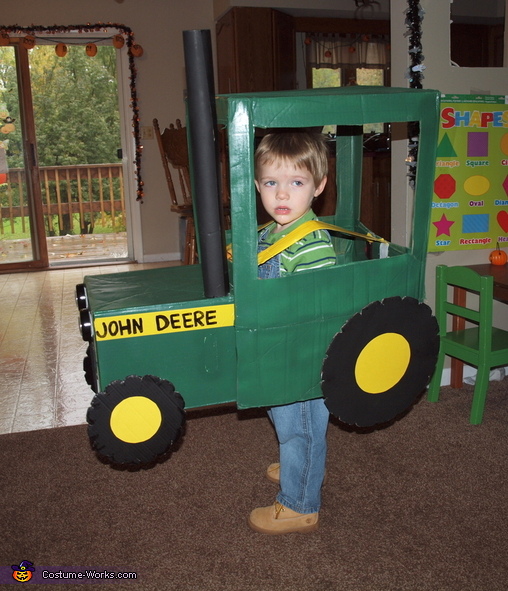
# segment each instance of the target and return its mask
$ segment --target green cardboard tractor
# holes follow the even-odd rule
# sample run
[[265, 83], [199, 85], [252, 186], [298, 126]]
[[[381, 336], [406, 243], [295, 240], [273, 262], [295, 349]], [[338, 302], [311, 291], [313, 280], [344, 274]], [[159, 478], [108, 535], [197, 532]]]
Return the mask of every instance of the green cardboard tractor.
[[[146, 464], [166, 452], [177, 438], [184, 419], [184, 409], [235, 402], [239, 409], [279, 405], [324, 396], [329, 411], [347, 424], [365, 426], [387, 422], [407, 410], [423, 391], [433, 374], [438, 350], [437, 324], [429, 307], [424, 304], [424, 277], [440, 99], [437, 91], [355, 86], [345, 88], [218, 96], [216, 100], [217, 123], [227, 129], [231, 202], [231, 229], [225, 237], [219, 226], [214, 229], [220, 242], [219, 259], [226, 243], [232, 245], [233, 261], [220, 260], [218, 273], [225, 278], [223, 293], [208, 295], [206, 286], [213, 264], [205, 238], [214, 232], [202, 229], [213, 215], [200, 215], [201, 202], [196, 202], [200, 264], [87, 277], [76, 289], [82, 335], [89, 345], [84, 365], [87, 380], [96, 394], [88, 411], [89, 435], [96, 450], [115, 464]], [[340, 229], [332, 231], [337, 257], [336, 266], [260, 281], [257, 271], [257, 218], [253, 160], [256, 130], [317, 126], [337, 125], [337, 211], [325, 221]], [[363, 124], [383, 122], [419, 122], [418, 163], [414, 193], [412, 239], [410, 247], [383, 242], [360, 222]], [[194, 179], [204, 174], [199, 170], [199, 156], [193, 151]], [[197, 146], [190, 116], [191, 151]]]

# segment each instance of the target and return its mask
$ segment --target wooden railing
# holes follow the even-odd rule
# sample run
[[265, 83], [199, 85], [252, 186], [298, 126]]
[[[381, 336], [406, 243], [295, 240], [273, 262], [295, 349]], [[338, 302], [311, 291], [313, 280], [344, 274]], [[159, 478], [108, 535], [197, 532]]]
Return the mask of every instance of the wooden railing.
[[[124, 186], [122, 164], [105, 164], [39, 167], [40, 175], [43, 214], [48, 235], [65, 234], [72, 228], [74, 215], [77, 214], [81, 233], [92, 233], [96, 224], [104, 226], [110, 221], [114, 232], [118, 226], [125, 224]], [[22, 232], [27, 231], [29, 215], [25, 174], [24, 169], [10, 169], [7, 175], [7, 183], [0, 186], [0, 231], [2, 235], [15, 232], [15, 219], [20, 217]]]

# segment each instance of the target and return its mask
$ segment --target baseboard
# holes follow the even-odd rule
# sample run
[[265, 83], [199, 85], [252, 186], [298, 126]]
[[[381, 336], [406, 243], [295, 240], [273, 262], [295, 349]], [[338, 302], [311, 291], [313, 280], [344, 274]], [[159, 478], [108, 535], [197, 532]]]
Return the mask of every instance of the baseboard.
[[[449, 386], [451, 382], [451, 368], [444, 368], [441, 379], [441, 386]], [[477, 372], [477, 368], [472, 366], [464, 365], [463, 368], [463, 378], [475, 377]], [[508, 375], [508, 366], [504, 368], [506, 375]]]

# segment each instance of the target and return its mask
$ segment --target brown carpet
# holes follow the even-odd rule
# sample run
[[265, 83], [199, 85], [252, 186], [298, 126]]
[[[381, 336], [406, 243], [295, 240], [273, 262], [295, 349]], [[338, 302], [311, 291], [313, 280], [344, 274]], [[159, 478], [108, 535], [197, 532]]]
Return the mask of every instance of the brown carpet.
[[[85, 425], [0, 436], [2, 531], [0, 547], [0, 575], [12, 574], [10, 566], [29, 559], [40, 573], [44, 564], [63, 571], [70, 565], [93, 570], [138, 571], [137, 582], [117, 582], [108, 588], [180, 591], [469, 591], [504, 591], [508, 584], [508, 465], [507, 442], [508, 416], [508, 379], [491, 384], [483, 425], [474, 427], [468, 423], [472, 386], [459, 391], [443, 387], [441, 402], [434, 404], [422, 399], [403, 419], [384, 429], [361, 433], [332, 424], [329, 431], [328, 479], [324, 489], [320, 529], [312, 534], [275, 537], [253, 533], [245, 522], [250, 509], [272, 502], [277, 488], [262, 477], [267, 464], [277, 459], [277, 446], [271, 426], [261, 410], [237, 413], [233, 408], [189, 414], [185, 437], [170, 458], [150, 469], [134, 472], [115, 470], [99, 462], [89, 447]], [[77, 588], [67, 581], [57, 588]]]

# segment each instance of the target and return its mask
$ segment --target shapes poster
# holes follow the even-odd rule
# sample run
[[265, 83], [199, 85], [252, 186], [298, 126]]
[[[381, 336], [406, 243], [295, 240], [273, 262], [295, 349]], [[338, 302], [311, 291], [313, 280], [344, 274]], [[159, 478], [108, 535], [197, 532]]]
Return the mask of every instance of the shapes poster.
[[441, 101], [441, 113], [429, 239], [429, 251], [437, 251], [493, 248], [498, 241], [501, 247], [508, 246], [508, 96], [491, 95], [443, 95]]

